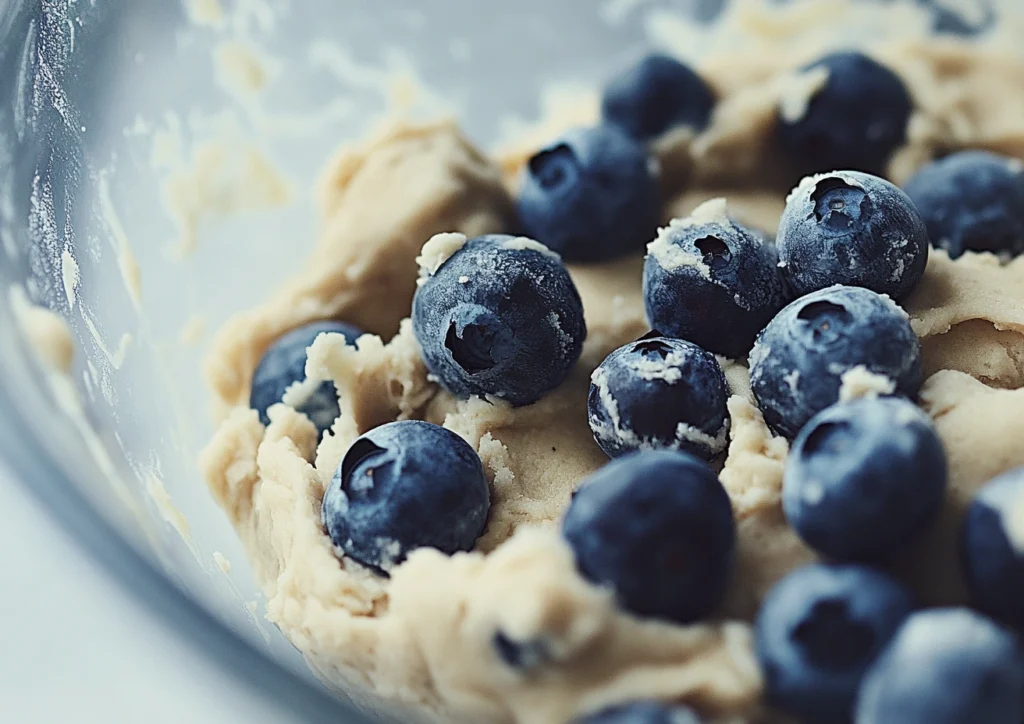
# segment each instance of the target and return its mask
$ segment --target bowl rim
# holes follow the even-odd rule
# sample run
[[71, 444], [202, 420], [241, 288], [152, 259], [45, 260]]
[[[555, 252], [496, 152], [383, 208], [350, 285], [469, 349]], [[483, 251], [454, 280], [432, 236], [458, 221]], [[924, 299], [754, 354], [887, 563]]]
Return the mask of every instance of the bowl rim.
[[368, 724], [372, 721], [352, 705], [339, 700], [323, 686], [282, 665], [225, 624], [173, 582], [170, 577], [149, 560], [108, 520], [95, 508], [92, 502], [66, 475], [50, 456], [28, 425], [16, 424], [20, 413], [6, 385], [0, 385], [0, 457], [19, 486], [112, 580], [167, 630], [189, 641], [192, 648], [250, 688], [258, 688], [308, 722]]
[[[231, 628], [175, 582], [144, 550], [132, 543], [127, 530], [120, 529], [73, 479], [102, 474], [91, 460], [72, 469], [62, 468], [42, 438], [43, 429], [25, 421], [27, 397], [53, 400], [41, 379], [41, 367], [19, 329], [7, 295], [7, 273], [0, 275], [0, 335], [8, 341], [0, 361], [0, 460], [9, 476], [69, 538], [137, 604], [165, 630], [188, 642], [189, 647], [250, 689], [258, 689], [269, 699], [279, 703], [304, 721], [337, 724], [373, 724], [369, 716], [330, 691], [326, 685], [287, 666]], [[21, 63], [23, 59], [33, 57], [33, 45], [47, 22], [72, 7], [69, 0], [50, 2], [43, 0], [0, 0], [0, 70], [14, 70], [14, 74], [0, 75], [0, 92], [23, 93], [36, 78], [22, 74], [38, 71], [33, 62]], [[16, 145], [41, 141], [21, 138], [26, 129], [18, 125], [16, 102], [0, 110], [0, 120], [14, 125]], [[119, 4], [111, 1], [105, 10], [90, 6], [90, 15], [104, 12], [116, 19]], [[38, 384], [31, 392], [21, 387], [26, 369]], [[15, 265], [4, 259], [0, 272], [9, 272]], [[76, 430], [73, 438], [84, 443]]]

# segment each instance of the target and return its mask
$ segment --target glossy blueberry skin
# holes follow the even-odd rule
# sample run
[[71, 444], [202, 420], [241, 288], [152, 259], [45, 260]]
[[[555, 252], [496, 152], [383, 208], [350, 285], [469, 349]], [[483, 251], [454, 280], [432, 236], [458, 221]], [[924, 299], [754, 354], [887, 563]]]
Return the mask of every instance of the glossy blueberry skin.
[[602, 99], [602, 115], [605, 123], [613, 125], [638, 141], [647, 141], [675, 127], [687, 126], [699, 131], [707, 127], [716, 97], [706, 82], [687, 65], [669, 56], [655, 53], [647, 56], [614, 78], [605, 88]]
[[620, 607], [636, 615], [686, 623], [708, 616], [720, 601], [731, 574], [735, 545], [735, 530], [730, 500], [713, 471], [702, 461], [686, 453], [674, 451], [647, 451], [617, 458], [585, 479], [575, 494], [562, 521], [562, 532], [575, 554], [577, 568], [584, 577], [615, 592]]
[[700, 719], [690, 708], [654, 701], [639, 701], [606, 709], [590, 716], [575, 720], [575, 724], [702, 724]]
[[961, 608], [927, 610], [912, 614], [903, 624], [885, 651], [865, 677], [859, 694], [855, 719], [856, 724], [974, 724], [1019, 724], [1024, 718], [1024, 660], [1018, 642], [1010, 633], [978, 613]]
[[807, 544], [827, 557], [840, 560], [872, 562], [889, 558], [913, 541], [932, 520], [941, 506], [947, 483], [947, 465], [944, 447], [929, 417], [909, 401], [898, 397], [866, 398], [836, 404], [820, 412], [805, 425], [794, 442], [786, 464], [783, 487], [783, 506], [788, 522]]
[[659, 232], [658, 239], [650, 245], [644, 268], [643, 287], [646, 313], [651, 326], [662, 334], [691, 341], [712, 352], [733, 359], [745, 357], [759, 332], [789, 300], [779, 269], [775, 247], [741, 225], [724, 216], [710, 223], [675, 222]]
[[588, 420], [595, 439], [610, 458], [639, 450], [668, 449], [683, 450], [706, 460], [712, 459], [725, 450], [728, 414], [726, 407], [729, 391], [723, 372], [714, 355], [689, 342], [665, 337], [649, 337], [626, 345], [612, 352], [593, 373], [588, 398]]
[[780, 434], [792, 439], [814, 415], [838, 401], [842, 375], [854, 367], [863, 366], [870, 372], [887, 377], [895, 383], [895, 393], [914, 399], [922, 382], [920, 345], [904, 312], [888, 299], [863, 288], [836, 286], [803, 297], [786, 306], [760, 334], [749, 358], [752, 390], [767, 423]]
[[[307, 350], [320, 333], [338, 333], [344, 336], [348, 344], [354, 344], [362, 332], [354, 326], [340, 322], [322, 321], [308, 324], [288, 332], [276, 340], [263, 355], [253, 374], [250, 397], [250, 407], [258, 411], [261, 422], [267, 426], [270, 422], [267, 412], [270, 406], [281, 402], [286, 390], [293, 384], [305, 380], [305, 369]], [[340, 414], [336, 387], [331, 381], [325, 381], [317, 387], [304, 404], [297, 408], [312, 421], [321, 435], [331, 426]]]
[[848, 564], [812, 564], [794, 571], [777, 583], [763, 603], [755, 623], [755, 649], [765, 678], [766, 698], [771, 704], [803, 721], [815, 724], [844, 724], [850, 720], [859, 686], [864, 675], [913, 608], [912, 596], [898, 581], [883, 573], [864, 566]]
[[864, 287], [899, 300], [911, 293], [924, 274], [929, 252], [929, 237], [924, 222], [913, 203], [903, 191], [881, 178], [855, 172], [841, 171], [805, 179], [790, 195], [780, 222], [777, 241], [781, 271], [795, 296], [800, 296], [836, 284]]
[[1006, 525], [1007, 521], [1024, 519], [1024, 468], [1017, 468], [994, 478], [982, 488], [967, 511], [962, 528], [962, 556], [967, 580], [978, 606], [987, 613], [1024, 632], [1024, 547], [1015, 546]]
[[581, 300], [574, 284], [560, 258], [541, 247], [533, 248], [521, 238], [502, 235], [487, 235], [469, 241], [445, 261], [417, 290], [413, 302], [412, 326], [429, 370], [449, 392], [459, 397], [492, 395], [518, 406], [533, 403], [561, 383], [578, 359], [587, 333]]
[[826, 56], [807, 66], [805, 72], [824, 67], [828, 74], [825, 84], [810, 100], [804, 114], [798, 119], [790, 121], [780, 115], [778, 133], [782, 148], [802, 172], [811, 173], [850, 169], [882, 175], [893, 152], [905, 142], [907, 126], [912, 109], [912, 101], [905, 85], [898, 75], [860, 52], [838, 52]]
[[440, 426], [420, 421], [406, 420], [386, 424], [373, 429], [356, 439], [348, 449], [324, 494], [322, 505], [322, 520], [335, 548], [362, 564], [384, 575], [416, 548], [431, 547], [448, 554], [471, 550], [486, 525], [490, 502], [489, 486], [479, 456], [460, 436]]
[[657, 165], [644, 146], [609, 124], [571, 130], [533, 156], [524, 167], [517, 205], [520, 222], [525, 233], [541, 242], [570, 262], [599, 262], [637, 253], [656, 235], [661, 209]]
[[945, 249], [953, 259], [968, 250], [985, 251], [1018, 257], [1024, 250], [1024, 165], [1017, 159], [978, 150], [955, 153], [922, 167], [904, 187], [925, 222], [931, 241], [937, 247]]

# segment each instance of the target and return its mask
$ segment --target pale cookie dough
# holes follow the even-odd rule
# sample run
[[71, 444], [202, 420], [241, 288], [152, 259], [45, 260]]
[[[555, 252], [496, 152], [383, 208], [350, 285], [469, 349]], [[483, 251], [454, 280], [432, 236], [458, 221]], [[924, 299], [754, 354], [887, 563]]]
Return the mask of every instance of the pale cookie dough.
[[31, 303], [23, 289], [17, 285], [9, 289], [9, 299], [17, 321], [32, 350], [47, 368], [62, 375], [69, 375], [74, 355], [74, 346], [70, 332], [64, 319], [47, 308]]
[[[670, 200], [686, 188], [717, 189], [703, 197], [747, 195], [752, 188], [788, 192], [796, 182], [790, 161], [781, 155], [774, 140], [775, 121], [780, 108], [793, 103], [793, 93], [807, 93], [806, 74], [796, 70], [820, 56], [822, 50], [781, 38], [782, 42], [770, 48], [745, 49], [740, 42], [732, 52], [704, 60], [699, 69], [719, 97], [709, 128], [698, 134], [685, 130], [671, 132], [653, 144], [662, 168], [663, 195]], [[894, 70], [906, 84], [916, 107], [908, 125], [908, 142], [890, 161], [887, 176], [899, 185], [906, 181], [917, 167], [937, 154], [975, 147], [1024, 158], [1024, 99], [1021, 60], [1011, 52], [938, 37], [862, 48], [864, 52]], [[502, 172], [509, 186], [515, 189], [517, 176], [537, 146], [516, 146], [499, 155]], [[570, 126], [598, 120], [598, 102], [588, 103], [584, 112], [565, 119], [564, 124], [546, 124], [546, 129], [555, 135]]]
[[[772, 435], [752, 401], [745, 364], [722, 360], [732, 391], [730, 440], [721, 476], [739, 521], [736, 574], [719, 619], [684, 627], [638, 619], [617, 609], [606, 593], [582, 581], [556, 524], [579, 480], [607, 461], [591, 437], [584, 412], [590, 373], [612, 349], [647, 332], [641, 296], [642, 259], [570, 268], [582, 297], [590, 333], [580, 362], [562, 386], [534, 405], [515, 409], [498, 402], [454, 399], [430, 381], [408, 321], [420, 249], [435, 233], [510, 231], [510, 185], [525, 156], [520, 150], [493, 163], [471, 147], [451, 124], [395, 128], [365, 146], [344, 152], [324, 180], [322, 238], [304, 269], [261, 307], [238, 316], [221, 330], [206, 368], [224, 420], [201, 460], [211, 490], [242, 537], [267, 598], [267, 612], [322, 677], [372, 708], [400, 713], [410, 721], [559, 723], [617, 701], [652, 696], [689, 703], [712, 721], [759, 721], [761, 684], [747, 624], [768, 588], [786, 572], [815, 557], [785, 524], [779, 499], [788, 443]], [[952, 494], [927, 540], [896, 566], [927, 601], [957, 602], [964, 595], [953, 543], [959, 517], [972, 492], [995, 473], [1022, 463], [1024, 326], [1024, 261], [1002, 265], [992, 256], [969, 254], [955, 262], [936, 251], [921, 285], [906, 305], [923, 346], [928, 379], [920, 396], [949, 450]], [[489, 525], [474, 552], [447, 557], [430, 550], [417, 551], [386, 580], [335, 554], [319, 520], [322, 491], [352, 439], [373, 426], [404, 417], [430, 420], [456, 431], [480, 452], [493, 488]], [[815, 84], [793, 75], [806, 54], [781, 50], [776, 54], [710, 59], [702, 69], [723, 99], [707, 132], [672, 134], [657, 144], [666, 178], [666, 219], [686, 214], [707, 198], [728, 197], [730, 214], [768, 233], [774, 232], [788, 190], [783, 160], [772, 157], [771, 121], [781, 102], [794, 114]], [[1018, 62], [996, 52], [945, 41], [869, 49], [906, 79], [918, 105], [907, 146], [894, 159], [890, 173], [899, 180], [936, 151], [979, 146], [1024, 157], [1024, 72]], [[371, 331], [351, 349], [339, 335], [321, 335], [309, 350], [307, 377], [335, 381], [343, 413], [319, 446], [312, 423], [283, 404], [272, 408], [267, 429], [246, 405], [252, 369], [271, 340], [300, 323], [329, 316], [351, 321]], [[517, 640], [542, 642], [552, 661], [524, 673], [505, 666], [490, 643], [498, 631]], [[850, 395], [879, 386], [851, 379]]]
[[388, 129], [367, 144], [340, 151], [322, 179], [318, 198], [321, 216], [320, 241], [299, 274], [283, 286], [264, 304], [234, 318], [220, 330], [214, 344], [218, 352], [209, 357], [206, 372], [219, 404], [219, 411], [247, 402], [252, 371], [268, 345], [283, 333], [308, 321], [339, 317], [369, 332], [390, 337], [398, 330], [398, 322], [409, 313], [418, 269], [411, 262], [427, 238], [436, 233], [458, 230], [470, 236], [508, 229], [512, 203], [494, 166], [465, 140], [452, 123], [420, 127], [398, 126]]

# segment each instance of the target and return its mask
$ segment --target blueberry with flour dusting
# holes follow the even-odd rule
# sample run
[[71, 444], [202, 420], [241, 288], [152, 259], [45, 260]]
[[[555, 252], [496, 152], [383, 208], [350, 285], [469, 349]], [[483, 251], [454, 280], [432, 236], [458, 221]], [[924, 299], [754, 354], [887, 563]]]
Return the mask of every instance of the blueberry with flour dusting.
[[856, 724], [1020, 724], [1024, 719], [1024, 658], [1018, 641], [1011, 633], [982, 616], [963, 607], [919, 611], [906, 619], [885, 651], [872, 667], [864, 680], [859, 693], [854, 720]]
[[355, 440], [344, 456], [324, 494], [322, 505], [322, 521], [337, 551], [384, 575], [416, 548], [430, 547], [448, 553], [471, 550], [486, 524], [490, 503], [489, 485], [479, 456], [460, 436], [440, 426], [420, 421], [406, 420], [386, 424], [371, 430]]
[[636, 140], [647, 141], [677, 127], [690, 127], [695, 133], [703, 130], [708, 124], [715, 102], [715, 96], [705, 80], [687, 65], [670, 56], [654, 53], [645, 57], [609, 82], [602, 95], [602, 116], [605, 122], [616, 126]]
[[968, 509], [962, 530], [962, 557], [969, 586], [978, 607], [1024, 633], [1024, 468], [1017, 468], [994, 478], [983, 487]]
[[715, 199], [702, 204], [689, 217], [671, 222], [649, 246], [644, 268], [643, 287], [646, 313], [651, 326], [663, 334], [689, 340], [714, 353], [735, 359], [747, 355], [757, 334], [789, 300], [780, 274], [775, 247], [728, 217], [726, 199]]
[[577, 568], [584, 577], [614, 593], [620, 606], [635, 615], [688, 623], [711, 614], [720, 601], [731, 575], [735, 546], [735, 530], [730, 499], [712, 469], [700, 459], [683, 452], [662, 450], [635, 453], [617, 458], [585, 479], [574, 494], [562, 522], [562, 532], [573, 551]]
[[838, 171], [804, 179], [790, 194], [778, 229], [777, 244], [782, 273], [794, 294], [799, 296], [837, 284], [861, 286], [899, 300], [910, 294], [922, 277], [928, 260], [929, 238], [925, 224], [910, 198], [896, 186], [878, 177], [851, 171]]
[[793, 571], [776, 584], [765, 599], [755, 623], [755, 648], [765, 679], [766, 698], [771, 704], [804, 722], [816, 724], [846, 724], [850, 720], [859, 686], [866, 672], [912, 610], [912, 596], [898, 581], [883, 573], [865, 566], [846, 564], [835, 565], [813, 564]]
[[932, 242], [935, 246], [946, 250], [952, 258], [957, 258], [967, 250], [984, 251], [1010, 256], [1024, 254], [1024, 164], [1018, 159], [980, 150], [970, 150], [955, 153], [922, 167], [906, 184], [905, 189], [924, 219]]
[[612, 125], [570, 130], [530, 158], [523, 170], [517, 206], [523, 230], [572, 262], [595, 262], [608, 260], [639, 252], [655, 235], [661, 211], [657, 163], [644, 146]]
[[798, 434], [786, 463], [783, 486], [783, 508], [789, 524], [814, 550], [833, 559], [872, 562], [890, 558], [912, 542], [932, 520], [941, 506], [947, 483], [947, 465], [944, 447], [929, 417], [912, 403], [899, 397], [867, 397], [830, 406], [810, 420]]
[[588, 399], [588, 420], [596, 441], [610, 458], [639, 450], [664, 449], [683, 450], [709, 460], [721, 453], [727, 444], [728, 416], [726, 407], [729, 391], [720, 365], [712, 354], [689, 342], [665, 337], [650, 337], [625, 345], [609, 355], [593, 373]]
[[877, 174], [883, 173], [891, 156], [906, 140], [907, 127], [912, 108], [912, 100], [902, 79], [888, 68], [860, 52], [836, 52], [828, 55], [803, 68], [793, 82], [799, 89], [799, 102], [788, 101], [787, 94], [780, 105], [778, 133], [783, 147], [796, 166], [803, 172], [811, 173], [839, 169], [855, 169]]
[[580, 355], [586, 332], [581, 299], [560, 257], [536, 241], [523, 237], [488, 235], [469, 240], [458, 234], [441, 234], [426, 244], [419, 259], [421, 278], [414, 298], [412, 313], [413, 330], [421, 348], [426, 366], [444, 388], [458, 397], [493, 396], [518, 406], [532, 403], [561, 384]]
[[762, 331], [749, 356], [751, 388], [765, 420], [776, 432], [791, 438], [818, 412], [865, 387], [882, 394], [896, 393], [914, 399], [922, 382], [920, 345], [905, 312], [889, 299], [864, 288], [835, 286], [803, 297], [789, 304]]
[[348, 344], [354, 344], [362, 332], [353, 326], [345, 323], [333, 321], [323, 321], [308, 324], [288, 332], [276, 340], [263, 355], [253, 374], [250, 397], [250, 407], [258, 411], [262, 423], [269, 426], [270, 420], [267, 411], [273, 405], [284, 401], [306, 415], [313, 423], [321, 435], [331, 426], [340, 414], [336, 385], [329, 381], [307, 383], [305, 372], [307, 350], [319, 335], [325, 333], [335, 333], [343, 335]]
[[639, 701], [615, 706], [602, 710], [597, 713], [575, 720], [573, 724], [701, 724], [701, 719], [692, 709], [676, 704], [671, 704], [655, 701]]

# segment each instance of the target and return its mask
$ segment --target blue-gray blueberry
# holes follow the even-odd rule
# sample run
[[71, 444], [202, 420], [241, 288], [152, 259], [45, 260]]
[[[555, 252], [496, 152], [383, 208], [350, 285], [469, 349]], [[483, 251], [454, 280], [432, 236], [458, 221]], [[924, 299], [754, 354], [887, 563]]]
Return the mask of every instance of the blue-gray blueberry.
[[570, 130], [531, 157], [523, 169], [517, 203], [519, 219], [524, 232], [560, 254], [568, 262], [601, 262], [640, 252], [656, 234], [661, 211], [658, 165], [645, 146], [614, 126], [604, 125]]
[[750, 376], [752, 391], [767, 423], [779, 433], [792, 439], [816, 413], [837, 402], [844, 382], [854, 384], [857, 376], [866, 377], [882, 391], [915, 398], [922, 381], [920, 345], [904, 311], [889, 299], [861, 287], [835, 286], [805, 296], [787, 305], [762, 331], [750, 354]]
[[677, 127], [684, 126], [699, 132], [707, 126], [715, 103], [714, 93], [703, 78], [687, 65], [667, 55], [655, 53], [645, 57], [609, 82], [602, 95], [602, 116], [606, 123], [616, 126], [638, 141], [647, 141]]
[[830, 53], [802, 69], [800, 73], [816, 83], [800, 114], [788, 114], [784, 104], [780, 112], [778, 132], [782, 147], [800, 171], [809, 173], [846, 169], [853, 169], [876, 174], [883, 174], [893, 152], [905, 143], [908, 123], [913, 106], [912, 100], [905, 84], [893, 71], [862, 53], [854, 51]]
[[962, 530], [962, 552], [967, 581], [978, 606], [987, 613], [1024, 632], [1024, 468], [1016, 468], [994, 478], [981, 489], [967, 511]]
[[872, 562], [888, 559], [912, 542], [934, 518], [943, 501], [947, 483], [947, 465], [944, 447], [929, 417], [910, 401], [897, 397], [867, 397], [827, 407], [804, 426], [794, 442], [786, 464], [783, 486], [783, 506], [788, 523], [813, 549], [832, 559]]
[[443, 427], [422, 421], [406, 420], [386, 424], [371, 430], [356, 439], [348, 449], [324, 494], [322, 505], [322, 520], [336, 550], [381, 574], [385, 574], [416, 548], [431, 547], [448, 554], [470, 550], [486, 525], [490, 502], [489, 487], [480, 458], [465, 440]]
[[809, 724], [845, 724], [850, 721], [859, 685], [868, 669], [912, 610], [913, 603], [909, 592], [896, 580], [885, 574], [864, 566], [848, 564], [813, 564], [793, 571], [776, 584], [764, 601], [755, 623], [755, 648], [765, 679], [766, 697], [769, 703]]
[[530, 238], [488, 234], [468, 241], [456, 249], [446, 248], [425, 272], [414, 298], [412, 313], [413, 331], [420, 345], [427, 368], [447, 390], [458, 397], [493, 396], [519, 406], [534, 402], [561, 384], [579, 357], [587, 333], [581, 300], [572, 280], [559, 256]]
[[588, 398], [588, 420], [596, 441], [611, 458], [639, 450], [668, 449], [683, 450], [708, 460], [720, 454], [727, 444], [728, 414], [726, 406], [729, 390], [722, 370], [714, 355], [689, 342], [665, 337], [647, 337], [622, 347], [611, 353], [593, 373]]
[[[280, 402], [289, 387], [306, 379], [305, 370], [307, 349], [321, 333], [340, 333], [350, 345], [363, 333], [353, 326], [345, 323], [333, 321], [322, 321], [308, 324], [288, 332], [276, 340], [266, 351], [255, 369], [252, 380], [250, 398], [250, 407], [258, 411], [261, 422], [267, 426], [270, 422], [267, 412], [269, 407]], [[340, 414], [337, 390], [333, 382], [324, 381], [310, 391], [306, 398], [296, 409], [306, 415], [313, 423], [321, 434], [331, 426]]]
[[858, 724], [1017, 724], [1024, 720], [1024, 661], [1018, 640], [1011, 633], [979, 614], [964, 608], [922, 610], [907, 618], [886, 649], [866, 675], [859, 693], [854, 722]]
[[1024, 164], [1018, 159], [979, 150], [970, 150], [952, 154], [922, 167], [904, 187], [923, 218], [933, 245], [946, 250], [953, 259], [969, 250], [985, 251], [1008, 256], [1017, 256], [1024, 252]]
[[731, 575], [735, 546], [735, 530], [730, 499], [710, 466], [694, 456], [679, 451], [649, 451], [619, 457], [585, 479], [573, 497], [562, 521], [562, 532], [574, 553], [577, 568], [584, 577], [613, 591], [620, 606], [635, 615], [686, 623], [708, 616], [719, 603]]
[[914, 204], [902, 190], [882, 178], [851, 171], [837, 171], [804, 179], [790, 194], [778, 229], [777, 244], [781, 271], [794, 295], [799, 296], [837, 284], [865, 287], [899, 301], [907, 296], [921, 280], [927, 263], [929, 248], [928, 231]]
[[702, 204], [689, 218], [674, 221], [661, 231], [649, 246], [644, 268], [643, 287], [646, 313], [651, 326], [662, 334], [691, 341], [712, 352], [734, 359], [744, 357], [749, 351], [757, 334], [789, 300], [779, 267], [775, 246], [728, 217], [724, 198]]

